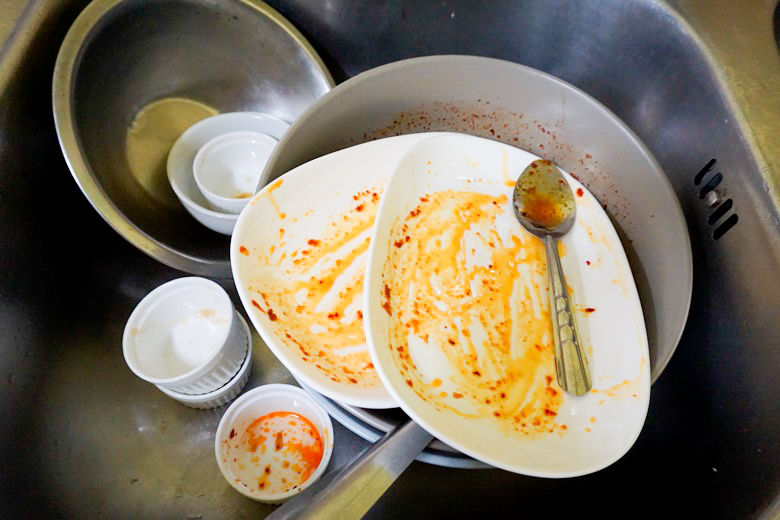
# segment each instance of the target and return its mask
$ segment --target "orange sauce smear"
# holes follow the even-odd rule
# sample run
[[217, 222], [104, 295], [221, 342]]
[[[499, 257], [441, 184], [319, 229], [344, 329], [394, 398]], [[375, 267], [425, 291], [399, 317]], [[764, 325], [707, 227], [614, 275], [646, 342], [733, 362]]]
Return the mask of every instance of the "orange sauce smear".
[[259, 490], [277, 493], [286, 492], [305, 483], [321, 463], [324, 452], [324, 444], [319, 432], [309, 419], [295, 412], [279, 411], [262, 416], [251, 422], [240, 436], [233, 430], [226, 441], [231, 449], [233, 469], [241, 483], [253, 491]]
[[565, 210], [559, 202], [551, 197], [538, 193], [526, 196], [523, 207], [525, 216], [542, 227], [551, 228], [558, 226], [563, 219]]
[[276, 335], [305, 361], [315, 366], [333, 381], [361, 388], [375, 388], [381, 385], [367, 348], [363, 326], [362, 297], [366, 255], [370, 240], [370, 232], [375, 220], [383, 187], [374, 187], [352, 194], [352, 206], [346, 213], [333, 216], [324, 226], [322, 232], [305, 240], [298, 248], [284, 253], [269, 251], [267, 257], [274, 268], [253, 279], [250, 289], [258, 295], [252, 303], [272, 320]]
[[[382, 306], [393, 317], [389, 340], [396, 365], [417, 395], [440, 409], [446, 409], [465, 417], [496, 420], [504, 431], [532, 435], [566, 430], [555, 422], [564, 395], [555, 382], [553, 334], [550, 320], [545, 255], [542, 242], [518, 227], [506, 244], [495, 228], [495, 219], [509, 208], [508, 198], [464, 191], [441, 191], [421, 197], [420, 202], [406, 217], [397, 221], [390, 238], [389, 257], [383, 272]], [[413, 336], [416, 344], [423, 342], [445, 356], [453, 373], [443, 382], [438, 376], [427, 382], [416, 365], [409, 344]], [[467, 245], [466, 234], [472, 246], [478, 240], [480, 249], [489, 252], [489, 263], [475, 261], [476, 248]]]

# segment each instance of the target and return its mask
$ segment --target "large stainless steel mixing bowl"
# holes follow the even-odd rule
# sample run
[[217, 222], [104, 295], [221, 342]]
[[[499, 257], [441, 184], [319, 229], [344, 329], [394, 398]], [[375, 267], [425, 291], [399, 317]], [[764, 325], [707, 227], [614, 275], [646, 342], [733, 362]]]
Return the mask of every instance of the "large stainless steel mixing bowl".
[[172, 143], [187, 128], [199, 120], [217, 113], [243, 110], [260, 111], [291, 122], [305, 109], [333, 86], [333, 80], [317, 54], [297, 30], [268, 5], [256, 0], [166, 0], [96, 0], [84, 10], [68, 32], [58, 55], [53, 82], [53, 106], [60, 144], [71, 171], [83, 192], [106, 221], [135, 246], [164, 263], [191, 273], [222, 277], [229, 277], [228, 238], [199, 225], [181, 206], [165, 178], [165, 160]]

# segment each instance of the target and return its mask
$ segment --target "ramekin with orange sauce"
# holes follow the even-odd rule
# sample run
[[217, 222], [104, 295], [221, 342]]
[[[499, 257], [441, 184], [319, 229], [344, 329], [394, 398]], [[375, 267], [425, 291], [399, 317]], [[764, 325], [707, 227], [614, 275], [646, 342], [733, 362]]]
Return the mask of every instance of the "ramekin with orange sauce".
[[215, 439], [215, 450], [218, 464], [224, 477], [237, 491], [254, 500], [273, 503], [281, 502], [295, 495], [317, 480], [325, 471], [333, 451], [333, 430], [329, 415], [303, 390], [292, 385], [272, 384], [258, 387], [244, 394], [229, 407], [220, 422]]

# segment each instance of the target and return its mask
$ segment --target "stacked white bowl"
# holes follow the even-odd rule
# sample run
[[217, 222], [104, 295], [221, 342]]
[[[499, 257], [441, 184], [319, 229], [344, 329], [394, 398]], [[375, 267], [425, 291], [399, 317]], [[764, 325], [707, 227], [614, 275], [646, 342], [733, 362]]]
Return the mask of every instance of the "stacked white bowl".
[[288, 123], [267, 114], [248, 112], [235, 112], [213, 116], [200, 121], [185, 131], [174, 144], [169, 153], [167, 163], [168, 179], [174, 192], [187, 211], [203, 225], [222, 234], [231, 235], [240, 212], [257, 190], [265, 184], [262, 174], [266, 163], [277, 142], [289, 127]]
[[229, 296], [220, 285], [205, 278], [187, 277], [170, 281], [154, 289], [137, 305], [127, 322], [123, 337], [123, 353], [129, 368], [140, 378], [156, 385], [161, 391], [188, 406], [196, 408], [212, 408], [229, 402], [239, 394], [249, 378], [252, 346], [250, 331], [244, 319], [236, 310]]

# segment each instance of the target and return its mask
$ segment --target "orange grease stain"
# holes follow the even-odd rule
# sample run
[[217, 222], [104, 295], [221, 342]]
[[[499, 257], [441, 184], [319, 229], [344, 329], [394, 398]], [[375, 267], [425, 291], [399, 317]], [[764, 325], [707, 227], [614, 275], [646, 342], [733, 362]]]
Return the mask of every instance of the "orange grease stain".
[[[500, 236], [494, 220], [508, 209], [508, 197], [464, 191], [442, 191], [424, 195], [425, 203], [411, 209], [408, 216], [397, 221], [389, 238], [389, 255], [383, 270], [382, 304], [392, 320], [389, 341], [395, 363], [410, 387], [423, 399], [464, 417], [493, 419], [505, 430], [531, 436], [565, 429], [555, 421], [564, 398], [555, 381], [553, 338], [549, 312], [546, 263], [543, 242], [520, 229], [508, 238]], [[447, 393], [440, 391], [441, 378], [423, 377], [414, 364], [409, 339], [413, 335], [447, 358], [455, 373], [448, 377], [456, 389], [446, 401]], [[489, 256], [474, 254], [476, 245]], [[403, 247], [391, 247], [402, 238]], [[409, 286], [414, 286], [414, 295], [409, 294]]]
[[270, 185], [268, 189], [264, 192], [266, 196], [268, 196], [269, 200], [273, 206], [277, 214], [282, 221], [286, 218], [286, 214], [282, 212], [272, 193], [282, 186], [283, 182], [283, 178], [279, 178]]
[[[252, 290], [267, 294], [266, 307], [273, 307], [275, 334], [298, 356], [318, 369], [333, 381], [361, 388], [374, 388], [382, 386], [367, 350], [362, 318], [362, 312], [354, 303], [362, 298], [366, 254], [370, 244], [370, 232], [375, 220], [385, 180], [381, 184], [352, 194], [352, 200], [359, 201], [360, 212], [353, 205], [343, 214], [334, 215], [322, 225], [322, 231], [314, 238], [309, 236], [285, 249], [283, 242], [278, 245], [276, 265], [279, 269], [267, 270], [252, 280]], [[292, 260], [285, 263], [288, 254]]]
[[242, 482], [257, 482], [258, 488], [276, 492], [289, 490], [306, 482], [321, 463], [324, 453], [324, 444], [318, 430], [310, 420], [303, 416], [294, 412], [278, 411], [261, 416], [250, 423], [236, 444], [236, 448], [254, 455], [260, 449], [261, 455], [249, 456], [248, 461], [254, 463], [249, 470], [261, 475], [252, 477], [248, 474], [243, 475]]

